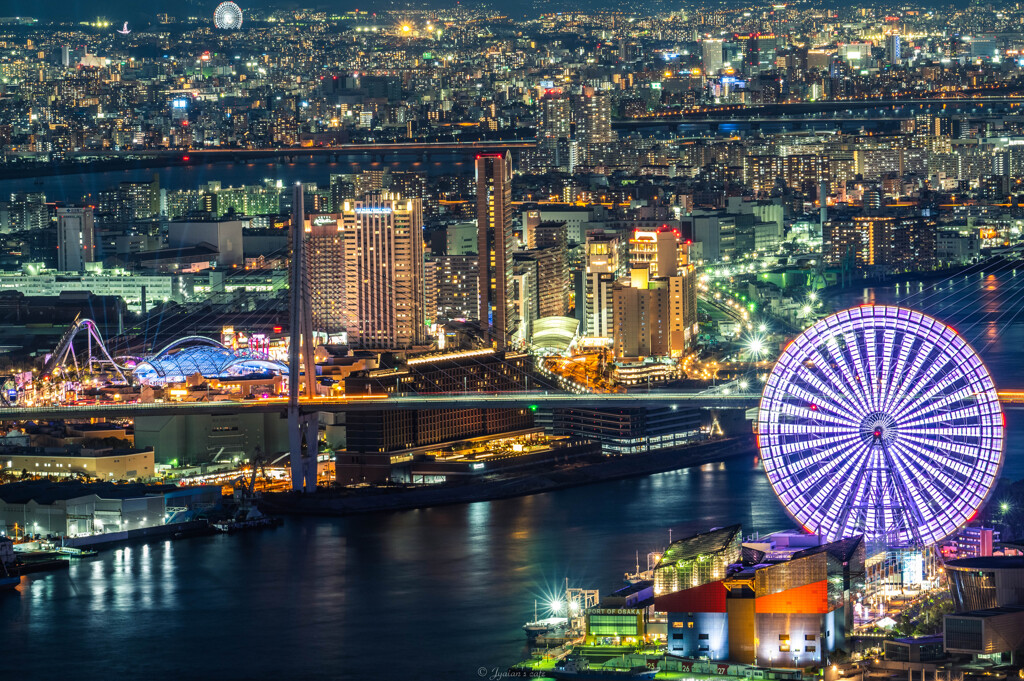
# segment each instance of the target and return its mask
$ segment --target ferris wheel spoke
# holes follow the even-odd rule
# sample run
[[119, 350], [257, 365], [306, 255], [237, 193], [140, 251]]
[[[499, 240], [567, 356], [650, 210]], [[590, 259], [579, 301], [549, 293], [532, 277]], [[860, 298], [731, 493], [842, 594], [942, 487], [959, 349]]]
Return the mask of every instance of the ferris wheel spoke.
[[[927, 372], [923, 373], [920, 378], [911, 389], [905, 391], [903, 398], [896, 408], [903, 409], [916, 401], [920, 401], [931, 391], [935, 390], [938, 385], [946, 385], [953, 381], [962, 379], [964, 375], [962, 366], [957, 360], [957, 356], [962, 354], [958, 351], [952, 354], [942, 351], [932, 359]], [[941, 379], [936, 380], [936, 375], [949, 368]]]
[[958, 337], [954, 339], [953, 346], [937, 346], [933, 343], [929, 343], [920, 337], [915, 337], [918, 348], [911, 365], [910, 369], [901, 385], [903, 395], [912, 397], [920, 392], [923, 386], [929, 385], [935, 380], [935, 376], [946, 366], [953, 361], [955, 356], [964, 345]]
[[[936, 381], [925, 390], [903, 405], [904, 409], [916, 411], [920, 405], [932, 410], [939, 409], [957, 399], [958, 395], [965, 398], [974, 396], [975, 389], [972, 384], [973, 378], [962, 373], [961, 369], [957, 368], [948, 372], [940, 379]], [[951, 388], [953, 392], [948, 392]]]
[[[855, 374], [839, 347], [836, 340], [833, 338], [824, 344], [830, 356], [846, 378], [846, 384], [851, 387], [851, 394], [854, 395], [858, 406], [861, 413], [866, 414], [871, 412], [870, 403], [866, 395], [863, 391], [863, 387], [855, 378]], [[837, 377], [837, 385], [840, 381]]]
[[[833, 457], [826, 466], [822, 466], [815, 474], [814, 478], [808, 480], [805, 488], [815, 487], [817, 490], [810, 498], [817, 508], [838, 502], [844, 491], [848, 493], [851, 486], [843, 484], [853, 480], [851, 474], [860, 466], [863, 455], [854, 455], [849, 456]], [[824, 478], [831, 476], [832, 485], [822, 483]], [[852, 448], [848, 445], [842, 449], [850, 450]]]
[[789, 388], [792, 394], [800, 399], [803, 403], [788, 402], [784, 404], [792, 410], [786, 413], [797, 414], [809, 419], [813, 419], [818, 415], [830, 417], [830, 422], [840, 425], [845, 425], [849, 427], [856, 427], [860, 425], [845, 415], [850, 412], [844, 408], [847, 406], [843, 403], [836, 405], [834, 400], [822, 400], [822, 393], [814, 393], [794, 385]]
[[[920, 514], [921, 509], [925, 508], [929, 499], [934, 498], [938, 493], [927, 474], [930, 467], [926, 465], [923, 459], [919, 458], [920, 450], [912, 452], [913, 447], [904, 446], [898, 442], [894, 442], [889, 446], [888, 461], [895, 470], [898, 480], [901, 496], [910, 495], [904, 500], [908, 505], [912, 504], [915, 513]], [[928, 491], [928, 500], [922, 495], [922, 490]], [[893, 456], [894, 452], [901, 456]]]
[[[961, 483], [960, 479], [965, 473], [956, 470], [957, 464], [946, 459], [938, 459], [935, 451], [931, 450], [925, 443], [916, 443], [917, 446], [911, 446], [907, 443], [894, 443], [899, 452], [909, 461], [913, 461], [916, 465], [918, 472], [914, 479], [923, 484], [930, 484], [936, 496], [942, 497], [948, 504], [956, 501], [960, 492]], [[939, 487], [944, 491], [938, 492]]]
[[858, 407], [862, 408], [856, 396], [848, 390], [848, 383], [841, 380], [832, 369], [829, 363], [830, 359], [816, 349], [819, 357], [822, 361], [815, 362], [815, 369], [820, 372], [821, 377], [802, 363], [797, 364], [797, 376], [805, 379], [833, 401], [837, 409], [841, 409], [847, 413], [857, 413]]
[[920, 426], [925, 426], [933, 424], [946, 424], [953, 421], [966, 420], [977, 421], [977, 426], [992, 425], [994, 424], [984, 422], [983, 415], [988, 416], [988, 420], [995, 421], [995, 415], [989, 414], [984, 414], [980, 405], [976, 404], [969, 404], [947, 410], [937, 409], [920, 410], [904, 422], [906, 427], [912, 430]]
[[876, 410], [872, 394], [871, 376], [867, 373], [860, 353], [861, 345], [863, 338], [856, 330], [844, 335], [844, 340], [848, 334], [849, 339], [845, 344], [846, 353], [842, 355], [848, 358], [847, 368], [849, 379], [854, 387], [859, 390], [863, 402], [869, 413]]
[[[893, 404], [901, 393], [906, 374], [907, 361], [912, 349], [918, 342], [909, 333], [900, 333], [899, 350], [896, 356], [895, 362], [891, 367], [891, 371], [885, 382], [885, 389], [883, 401], [883, 410], [891, 410]], [[887, 357], [892, 357], [892, 353], [887, 351]]]
[[[814, 453], [805, 456], [798, 460], [791, 460], [788, 473], [799, 473], [810, 466], [817, 466], [816, 476], [824, 475], [837, 465], [841, 465], [845, 461], [841, 458], [834, 458], [835, 454], [849, 449], [852, 441], [859, 439], [855, 433], [831, 438], [821, 444], [825, 449], [812, 450]], [[802, 451], [807, 451], [805, 444]], [[801, 478], [800, 482], [806, 480]]]
[[881, 385], [882, 371], [878, 364], [879, 358], [879, 340], [878, 333], [873, 329], [866, 329], [863, 334], [865, 356], [861, 356], [860, 352], [861, 346], [857, 343], [855, 355], [862, 363], [864, 377], [867, 387], [867, 395], [871, 401], [871, 411], [877, 412], [881, 409], [882, 383]]
[[[786, 441], [778, 444], [778, 451], [785, 459], [786, 465], [795, 460], [794, 455], [798, 455], [806, 452], [815, 447], [827, 447], [832, 445], [832, 443], [841, 441], [847, 443], [857, 437], [853, 435], [831, 437], [815, 434], [815, 437], [788, 437], [782, 436]], [[800, 459], [808, 457], [805, 456]]]
[[892, 387], [895, 356], [894, 349], [896, 333], [894, 329], [884, 329], [882, 333], [882, 351], [879, 359], [878, 382], [878, 402], [880, 410], [884, 410], [888, 402], [888, 397]]

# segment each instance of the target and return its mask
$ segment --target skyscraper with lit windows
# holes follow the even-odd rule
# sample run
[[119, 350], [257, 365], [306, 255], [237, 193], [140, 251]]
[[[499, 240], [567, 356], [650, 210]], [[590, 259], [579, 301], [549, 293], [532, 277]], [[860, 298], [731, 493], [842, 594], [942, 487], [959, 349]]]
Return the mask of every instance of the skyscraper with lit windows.
[[479, 322], [487, 338], [499, 349], [504, 349], [515, 330], [515, 313], [510, 288], [512, 282], [514, 239], [512, 224], [511, 185], [511, 155], [507, 153], [480, 154], [476, 158], [476, 197], [478, 241], [479, 295]]

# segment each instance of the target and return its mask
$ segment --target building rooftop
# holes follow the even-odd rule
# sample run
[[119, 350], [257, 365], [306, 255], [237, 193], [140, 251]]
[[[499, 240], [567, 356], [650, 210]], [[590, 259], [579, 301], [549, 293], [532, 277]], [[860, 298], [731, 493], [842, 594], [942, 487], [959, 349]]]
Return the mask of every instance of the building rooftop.
[[0, 500], [10, 504], [24, 504], [34, 500], [37, 504], [46, 505], [56, 502], [94, 494], [101, 498], [112, 499], [130, 499], [163, 494], [176, 488], [170, 485], [149, 485], [137, 483], [127, 484], [118, 484], [103, 482], [88, 484], [74, 481], [54, 482], [47, 480], [31, 480], [0, 485]]
[[958, 559], [949, 561], [945, 564], [947, 568], [964, 569], [984, 569], [988, 570], [999, 569], [1024, 569], [1024, 556], [984, 556]]
[[856, 551], [863, 543], [863, 535], [856, 536], [842, 539], [829, 543], [810, 548], [804, 549], [793, 554], [792, 559], [800, 558], [822, 552], [827, 552], [838, 561], [845, 563], [852, 559]]
[[1024, 613], [1024, 606], [1001, 606], [997, 607], [958, 613], [952, 613], [947, 616], [954, 617], [986, 618]]
[[739, 537], [742, 527], [738, 524], [718, 528], [674, 542], [670, 545], [663, 555], [657, 567], [661, 567], [696, 558], [701, 555], [713, 554], [726, 550], [734, 540]]

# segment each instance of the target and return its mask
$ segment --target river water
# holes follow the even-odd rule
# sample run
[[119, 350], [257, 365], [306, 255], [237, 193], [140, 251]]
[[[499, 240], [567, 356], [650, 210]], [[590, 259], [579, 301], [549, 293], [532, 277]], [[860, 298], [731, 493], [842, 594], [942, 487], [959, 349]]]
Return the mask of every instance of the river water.
[[[760, 468], [751, 457], [725, 463], [499, 501], [341, 519], [289, 519], [283, 527], [258, 533], [158, 542], [109, 551], [72, 565], [68, 572], [27, 577], [17, 593], [0, 594], [4, 639], [0, 669], [21, 670], [32, 678], [259, 679], [473, 679], [522, 659], [524, 638], [520, 625], [532, 616], [534, 599], [545, 600], [565, 583], [607, 591], [621, 586], [621, 574], [633, 569], [634, 553], [663, 548], [671, 527], [676, 537], [730, 523], [742, 523], [746, 532], [764, 532], [791, 527]], [[941, 283], [940, 294], [919, 293], [920, 307], [954, 325], [981, 351], [1001, 387], [1024, 386], [1024, 373], [1017, 360], [1024, 336], [1024, 273], [1003, 272], [996, 276], [974, 274]], [[1008, 418], [1010, 434], [1004, 477], [1024, 478], [1020, 440], [1024, 420], [1012, 411]], [[891, 302], [907, 298], [906, 286], [850, 291], [833, 298], [840, 303]]]
[[200, 163], [184, 166], [48, 176], [27, 181], [23, 179], [0, 180], [0, 200], [5, 200], [13, 192], [43, 192], [48, 200], [72, 203], [91, 200], [102, 190], [114, 188], [122, 181], [150, 181], [156, 176], [162, 189], [170, 190], [195, 189], [209, 181], [220, 181], [224, 187], [261, 184], [266, 180], [280, 181], [286, 186], [299, 182], [314, 182], [326, 187], [332, 174], [357, 173], [367, 170], [380, 169], [422, 172], [429, 176], [450, 175], [470, 175], [475, 171], [471, 154], [433, 152], [425, 162], [414, 155], [386, 154], [383, 160], [375, 160], [373, 155], [364, 154], [342, 155], [338, 161], [310, 160], [307, 156], [291, 163], [264, 160], [242, 163]]

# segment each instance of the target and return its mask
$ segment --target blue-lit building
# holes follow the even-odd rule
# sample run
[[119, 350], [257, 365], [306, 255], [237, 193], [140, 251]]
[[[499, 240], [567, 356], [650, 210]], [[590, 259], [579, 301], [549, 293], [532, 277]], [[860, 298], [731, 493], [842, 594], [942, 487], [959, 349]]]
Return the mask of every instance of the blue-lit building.
[[188, 378], [198, 374], [205, 379], [236, 380], [242, 378], [256, 378], [262, 376], [287, 375], [288, 369], [286, 365], [278, 361], [262, 358], [241, 356], [217, 341], [203, 337], [190, 337], [175, 342], [165, 347], [155, 355], [139, 363], [131, 371], [136, 380], [144, 385], [159, 386], [184, 383]]

